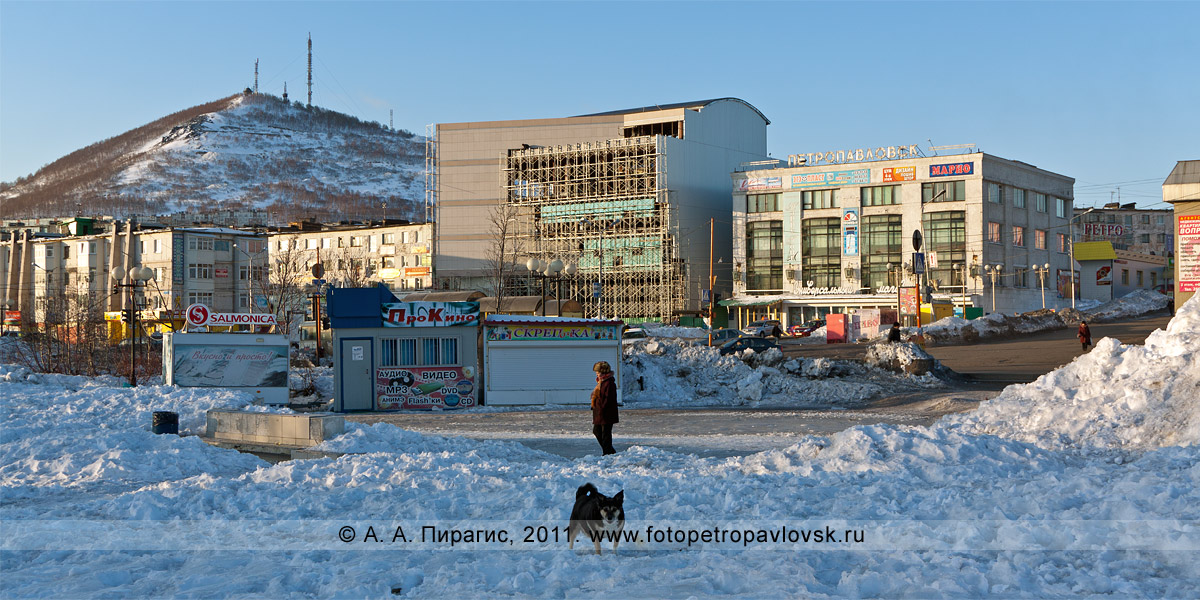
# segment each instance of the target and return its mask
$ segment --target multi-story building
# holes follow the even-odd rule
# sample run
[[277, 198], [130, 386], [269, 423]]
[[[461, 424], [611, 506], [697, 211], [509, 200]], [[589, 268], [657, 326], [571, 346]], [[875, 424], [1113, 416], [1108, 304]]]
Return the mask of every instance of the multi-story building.
[[[566, 298], [583, 302], [587, 313], [631, 319], [667, 319], [684, 311], [699, 309], [703, 289], [715, 287], [707, 281], [709, 260], [728, 262], [730, 253], [728, 173], [741, 163], [766, 159], [766, 117], [742, 99], [724, 98], [555, 119], [438, 124], [436, 135], [436, 242], [434, 276], [439, 289], [478, 289], [494, 296], [499, 286], [509, 294], [529, 293], [536, 282], [522, 266], [530, 259], [577, 265], [575, 274], [557, 282]], [[728, 271], [715, 288], [728, 290]]]
[[1110, 242], [1114, 249], [1143, 254], [1163, 256], [1173, 251], [1173, 218], [1171, 209], [1137, 209], [1134, 204], [1109, 203], [1102, 208], [1087, 209], [1075, 207], [1075, 215], [1080, 216], [1075, 225], [1076, 240], [1083, 242]]
[[346, 287], [358, 287], [373, 282], [382, 282], [394, 291], [424, 290], [430, 288], [432, 267], [431, 245], [434, 225], [430, 223], [415, 224], [404, 221], [386, 221], [381, 223], [309, 224], [270, 232], [270, 249], [277, 259], [294, 253], [307, 268], [320, 262], [325, 272], [323, 278], [331, 284]]
[[741, 308], [744, 319], [773, 315], [794, 323], [853, 308], [897, 306], [897, 285], [915, 285], [914, 237], [920, 236], [932, 296], [993, 311], [1010, 312], [1041, 308], [1041, 290], [1048, 287], [1047, 306], [1069, 304], [1071, 276], [1068, 229], [1072, 214], [1073, 179], [1026, 164], [979, 152], [926, 158], [915, 145], [793, 156], [771, 168], [745, 169], [732, 173], [734, 205], [734, 298], [725, 304]]
[[1162, 186], [1163, 200], [1171, 204], [1174, 210], [1174, 221], [1172, 230], [1174, 234], [1173, 278], [1174, 286], [1174, 297], [1177, 307], [1191, 299], [1194, 294], [1200, 290], [1200, 160], [1178, 161]]

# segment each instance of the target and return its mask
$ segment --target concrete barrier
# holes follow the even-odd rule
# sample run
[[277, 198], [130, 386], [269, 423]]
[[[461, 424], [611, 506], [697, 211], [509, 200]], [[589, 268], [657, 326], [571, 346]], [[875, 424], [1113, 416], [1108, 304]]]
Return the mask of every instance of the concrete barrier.
[[209, 410], [207, 414], [206, 438], [210, 441], [231, 444], [248, 444], [289, 448], [307, 448], [344, 433], [345, 427], [343, 416], [324, 413], [300, 414], [285, 414], [250, 412], [231, 410]]

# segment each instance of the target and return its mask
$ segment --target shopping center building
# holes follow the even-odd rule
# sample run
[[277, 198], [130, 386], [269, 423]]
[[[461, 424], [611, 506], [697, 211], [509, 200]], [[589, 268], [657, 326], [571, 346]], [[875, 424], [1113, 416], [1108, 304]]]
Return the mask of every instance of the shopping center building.
[[[787, 325], [857, 308], [897, 308], [897, 286], [916, 286], [915, 271], [927, 266], [928, 298], [961, 307], [981, 307], [984, 312], [1024, 312], [1045, 307], [1069, 306], [1072, 288], [1069, 227], [1072, 220], [1073, 178], [978, 151], [946, 156], [925, 156], [914, 144], [792, 156], [768, 169], [757, 165], [732, 173], [733, 201], [734, 297], [723, 303], [744, 322], [756, 318], [781, 318]], [[920, 237], [922, 255], [914, 265], [914, 237]]]

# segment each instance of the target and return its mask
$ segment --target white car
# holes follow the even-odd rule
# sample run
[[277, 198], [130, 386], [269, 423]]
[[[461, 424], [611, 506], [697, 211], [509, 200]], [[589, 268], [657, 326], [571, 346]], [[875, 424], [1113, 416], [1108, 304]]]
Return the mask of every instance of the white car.
[[747, 327], [742, 330], [745, 335], [756, 337], [780, 337], [783, 332], [782, 323], [778, 320], [761, 320], [750, 323]]

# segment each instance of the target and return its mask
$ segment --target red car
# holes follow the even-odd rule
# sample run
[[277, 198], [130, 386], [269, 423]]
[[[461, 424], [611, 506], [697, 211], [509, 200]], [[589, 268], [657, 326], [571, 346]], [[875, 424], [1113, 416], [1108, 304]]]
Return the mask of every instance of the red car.
[[825, 326], [825, 321], [823, 320], [818, 320], [810, 321], [802, 325], [794, 325], [788, 328], [789, 335], [796, 337], [808, 337], [816, 330]]

